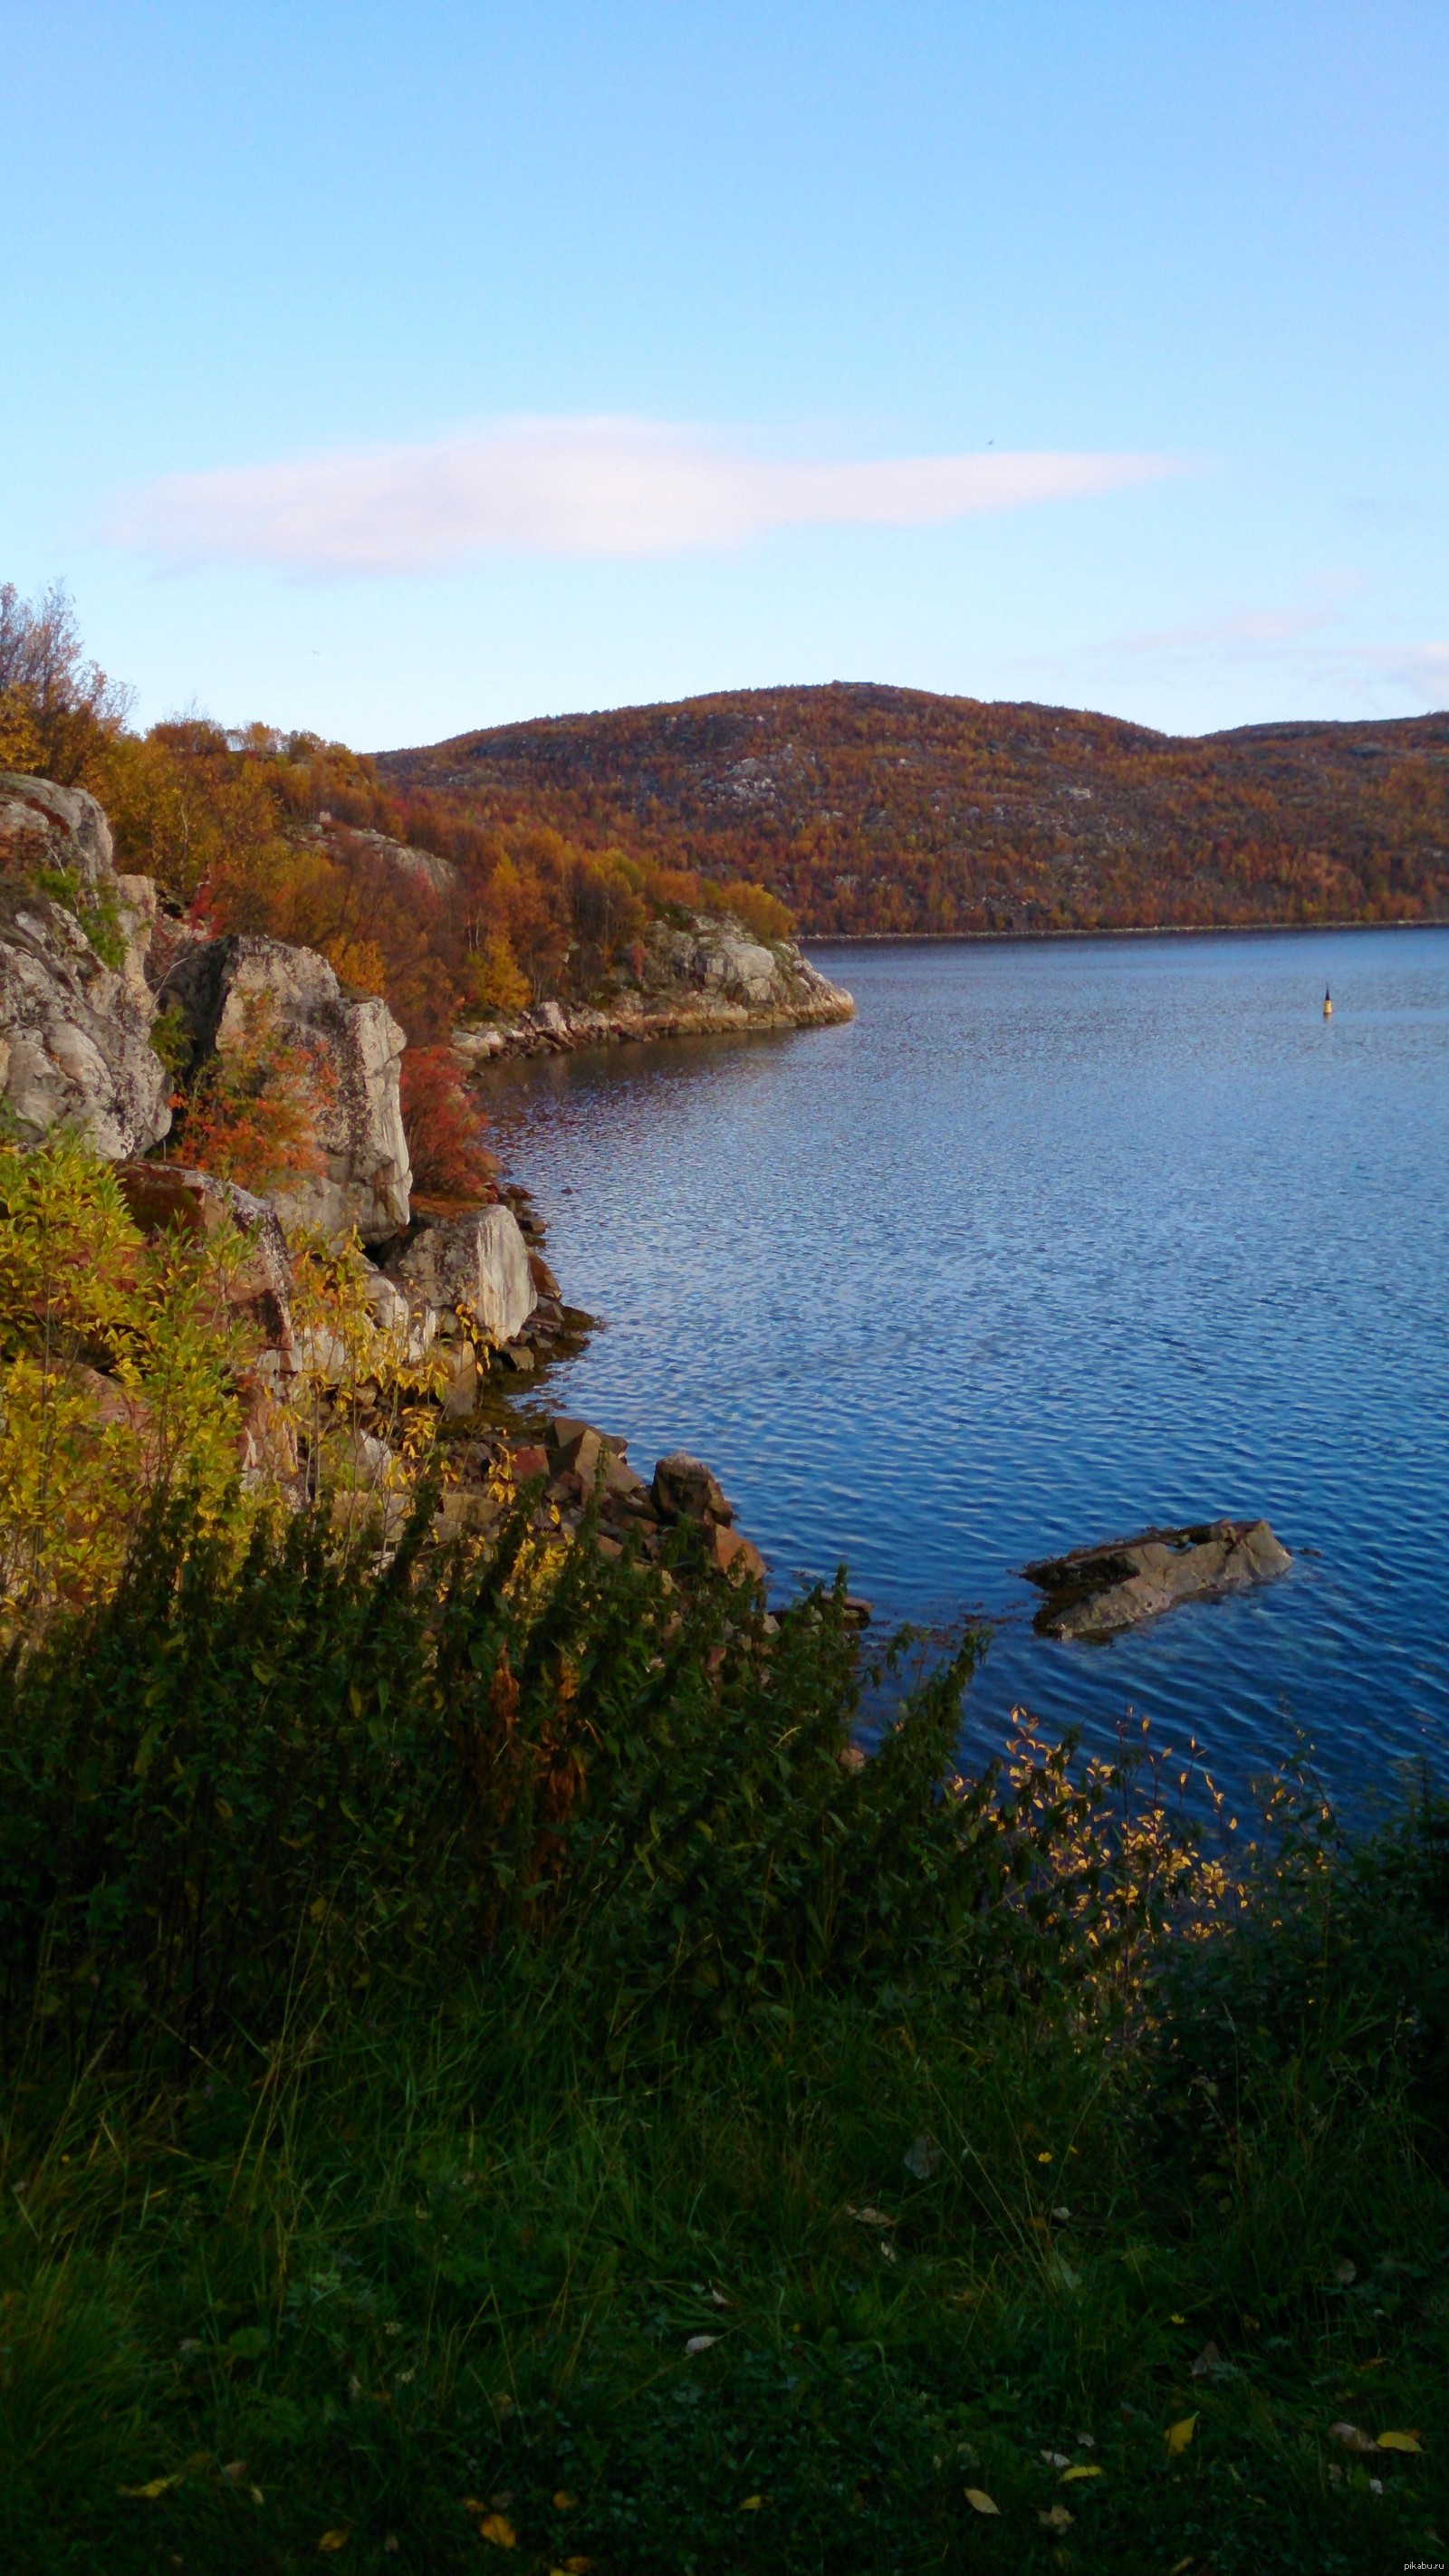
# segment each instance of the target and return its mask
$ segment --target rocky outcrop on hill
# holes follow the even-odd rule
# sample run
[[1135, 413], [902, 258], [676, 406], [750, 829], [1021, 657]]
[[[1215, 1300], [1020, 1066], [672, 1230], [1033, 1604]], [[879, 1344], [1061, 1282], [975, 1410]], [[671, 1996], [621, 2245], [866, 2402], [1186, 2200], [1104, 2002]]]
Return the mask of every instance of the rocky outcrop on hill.
[[845, 1022], [855, 1015], [852, 996], [819, 973], [792, 942], [761, 943], [736, 920], [700, 914], [681, 924], [653, 924], [638, 977], [592, 1006], [547, 1000], [513, 1022], [456, 1029], [453, 1045], [471, 1064], [482, 1065], [502, 1057], [566, 1051], [619, 1042], [755, 1028], [800, 1028]]
[[1282, 1575], [1293, 1561], [1265, 1521], [1223, 1521], [1152, 1530], [1134, 1539], [1079, 1548], [1059, 1558], [1036, 1561], [1023, 1568], [1025, 1577], [1049, 1595], [1034, 1624], [1041, 1633], [1098, 1642], [1155, 1616], [1182, 1601], [1241, 1589]]
[[191, 1046], [193, 1074], [211, 1054], [225, 1056], [255, 1041], [259, 1032], [310, 1057], [317, 1071], [313, 1105], [322, 1172], [300, 1174], [276, 1200], [286, 1223], [315, 1225], [335, 1240], [355, 1226], [364, 1243], [384, 1241], [409, 1223], [411, 1174], [401, 1115], [399, 1073], [405, 1037], [381, 999], [346, 992], [330, 964], [313, 951], [256, 935], [233, 934], [192, 949], [176, 961], [160, 990], [159, 1001], [179, 1013]]
[[110, 832], [102, 808], [86, 793], [29, 777], [0, 776], [0, 1095], [21, 1138], [35, 1142], [55, 1128], [68, 1127], [112, 1160], [144, 1151], [169, 1132], [171, 1081], [150, 1039], [155, 1010], [143, 969], [156, 902], [150, 881], [115, 873]]

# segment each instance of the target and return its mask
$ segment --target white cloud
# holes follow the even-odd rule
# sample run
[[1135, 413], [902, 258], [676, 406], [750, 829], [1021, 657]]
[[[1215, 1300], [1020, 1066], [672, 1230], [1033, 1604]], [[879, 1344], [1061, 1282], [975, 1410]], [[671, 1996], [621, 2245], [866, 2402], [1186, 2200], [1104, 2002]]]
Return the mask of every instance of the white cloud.
[[1122, 489], [1181, 470], [1175, 459], [1151, 455], [999, 451], [857, 462], [758, 458], [698, 431], [625, 417], [509, 420], [428, 445], [347, 452], [163, 478], [132, 495], [118, 508], [109, 533], [177, 567], [228, 558], [315, 574], [393, 574], [446, 568], [482, 550], [634, 558], [737, 545], [767, 529], [815, 524], [910, 526]]

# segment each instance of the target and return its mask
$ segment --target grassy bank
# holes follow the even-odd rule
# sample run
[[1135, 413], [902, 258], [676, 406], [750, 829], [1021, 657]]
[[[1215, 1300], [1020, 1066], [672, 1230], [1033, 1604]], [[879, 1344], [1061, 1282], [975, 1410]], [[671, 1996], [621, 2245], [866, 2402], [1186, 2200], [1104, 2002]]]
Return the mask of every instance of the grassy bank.
[[522, 1514], [497, 1558], [438, 1582], [404, 1551], [385, 1579], [334, 1566], [304, 1530], [229, 1567], [180, 1527], [154, 1529], [115, 1600], [5, 1677], [0, 1699], [0, 2025], [6, 2102], [0, 2280], [0, 2563], [17, 2570], [594, 2569], [599, 2576], [754, 2570], [1374, 2570], [1444, 2553], [1449, 1929], [1445, 1818], [1430, 1801], [1356, 1845], [1305, 1800], [1230, 1875], [1208, 1863], [1131, 1782], [1028, 1747], [996, 1778], [962, 1785], [949, 1759], [971, 1653], [918, 1691], [866, 1770], [842, 1762], [859, 1682], [841, 1601], [815, 1596], [769, 1631], [747, 1595], [678, 1561], [672, 1591], [631, 1563], [538, 1548]]

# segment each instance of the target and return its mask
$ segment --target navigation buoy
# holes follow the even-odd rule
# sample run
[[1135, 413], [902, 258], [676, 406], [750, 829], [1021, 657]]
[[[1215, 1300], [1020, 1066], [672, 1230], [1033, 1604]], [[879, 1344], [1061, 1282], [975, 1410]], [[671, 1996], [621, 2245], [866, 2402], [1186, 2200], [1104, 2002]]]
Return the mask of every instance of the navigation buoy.
[[1325, 1019], [1331, 1018], [1333, 1009], [1330, 992], [1326, 989], [1323, 1005], [1323, 1015]]

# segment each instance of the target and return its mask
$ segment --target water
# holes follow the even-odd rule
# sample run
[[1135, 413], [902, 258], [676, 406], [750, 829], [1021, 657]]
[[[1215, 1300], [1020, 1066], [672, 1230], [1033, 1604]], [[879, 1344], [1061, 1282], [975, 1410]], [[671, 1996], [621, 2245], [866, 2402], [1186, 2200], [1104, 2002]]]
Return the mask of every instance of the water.
[[[996, 1632], [970, 1701], [966, 1753], [999, 1744], [1014, 1705], [1107, 1742], [1125, 1720], [1181, 1747], [1193, 1733], [1231, 1793], [1305, 1731], [1331, 1784], [1348, 1799], [1421, 1754], [1449, 1770], [1444, 1526], [1449, 1499], [1446, 1179], [1449, 1175], [1449, 930], [811, 949], [857, 996], [858, 1019], [840, 1030], [670, 1043], [502, 1068], [489, 1078], [490, 1108], [509, 1169], [536, 1189], [566, 1296], [606, 1321], [585, 1354], [553, 1374], [550, 1399], [628, 1437], [636, 1466], [678, 1446], [708, 1457], [784, 1588], [844, 1561], [881, 1616], [944, 1627], [982, 1610]], [[1037, 1638], [1022, 1562], [1071, 1545], [1218, 1513], [1267, 1516], [1297, 1562], [1278, 1586], [1176, 1613], [1104, 1648]]]

